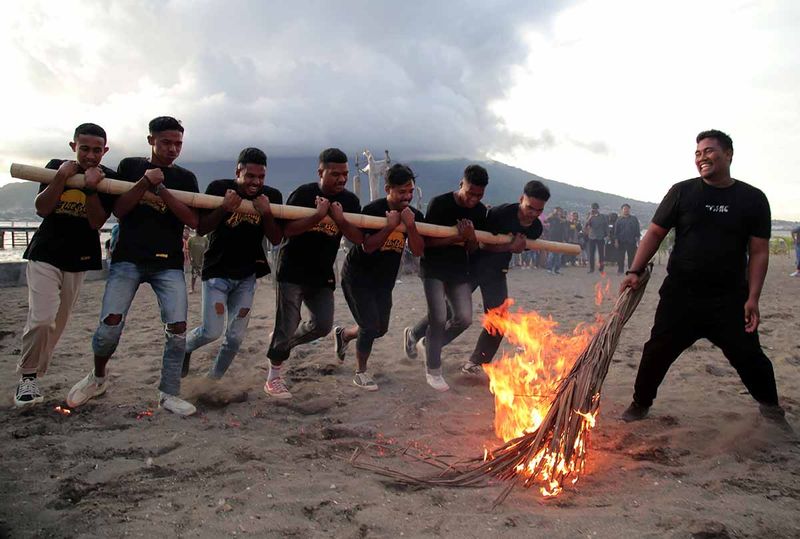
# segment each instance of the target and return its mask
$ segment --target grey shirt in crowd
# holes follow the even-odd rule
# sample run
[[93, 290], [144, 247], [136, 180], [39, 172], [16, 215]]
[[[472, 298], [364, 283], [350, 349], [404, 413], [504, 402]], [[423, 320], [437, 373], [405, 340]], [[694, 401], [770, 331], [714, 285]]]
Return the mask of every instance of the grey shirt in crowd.
[[620, 216], [615, 225], [615, 238], [622, 243], [636, 243], [639, 241], [641, 232], [640, 224], [637, 217], [631, 215], [627, 217]]
[[607, 236], [608, 228], [608, 218], [606, 215], [597, 213], [597, 215], [592, 215], [586, 220], [585, 228], [589, 227], [587, 239], [603, 239]]

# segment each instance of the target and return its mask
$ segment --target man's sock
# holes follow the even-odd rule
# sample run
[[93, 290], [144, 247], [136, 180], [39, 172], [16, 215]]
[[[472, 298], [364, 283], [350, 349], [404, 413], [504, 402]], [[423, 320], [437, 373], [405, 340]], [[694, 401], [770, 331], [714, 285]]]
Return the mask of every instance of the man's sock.
[[268, 378], [267, 379], [268, 382], [281, 377], [281, 371], [282, 365], [274, 365], [271, 361], [269, 364]]

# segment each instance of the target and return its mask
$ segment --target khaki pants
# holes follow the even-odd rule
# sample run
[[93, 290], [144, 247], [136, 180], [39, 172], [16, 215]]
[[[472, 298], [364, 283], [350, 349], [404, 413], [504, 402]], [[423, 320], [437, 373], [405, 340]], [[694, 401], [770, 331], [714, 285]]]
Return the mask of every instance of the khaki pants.
[[28, 315], [22, 338], [22, 351], [16, 372], [23, 374], [33, 374], [42, 375], [46, 373], [54, 349], [66, 325], [81, 288], [86, 272], [65, 272], [45, 262], [27, 261], [26, 275], [28, 287]]

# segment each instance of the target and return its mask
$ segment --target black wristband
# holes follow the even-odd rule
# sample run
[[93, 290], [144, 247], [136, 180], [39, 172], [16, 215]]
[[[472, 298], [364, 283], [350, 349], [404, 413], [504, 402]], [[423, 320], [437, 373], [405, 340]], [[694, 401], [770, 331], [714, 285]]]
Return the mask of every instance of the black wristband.
[[625, 275], [632, 274], [634, 274], [640, 277], [644, 274], [645, 270], [643, 269], [641, 270], [629, 270], [625, 272]]

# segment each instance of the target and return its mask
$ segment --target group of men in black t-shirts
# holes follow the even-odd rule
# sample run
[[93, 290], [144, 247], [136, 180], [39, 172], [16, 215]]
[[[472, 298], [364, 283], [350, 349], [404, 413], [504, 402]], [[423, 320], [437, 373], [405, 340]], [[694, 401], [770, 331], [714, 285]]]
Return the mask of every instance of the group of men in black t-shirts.
[[[526, 238], [537, 238], [542, 231], [538, 220], [550, 193], [540, 181], [527, 183], [519, 203], [499, 206], [488, 212], [480, 202], [489, 179], [486, 170], [478, 165], [467, 166], [459, 189], [432, 199], [426, 217], [411, 207], [416, 177], [408, 166], [396, 164], [386, 172], [385, 196], [361, 208], [358, 198], [345, 188], [349, 173], [346, 154], [332, 147], [319, 154], [318, 181], [299, 186], [287, 199], [287, 205], [314, 208], [312, 215], [292, 220], [275, 220], [269, 204], [284, 202], [280, 191], [266, 185], [267, 156], [257, 148], [244, 148], [237, 160], [234, 179], [212, 181], [205, 193], [222, 197], [222, 204], [214, 210], [194, 210], [175, 197], [171, 190], [199, 192], [195, 174], [175, 164], [182, 148], [184, 127], [172, 117], [157, 117], [149, 123], [150, 157], [122, 159], [116, 172], [99, 164], [108, 149], [105, 130], [94, 124], [81, 124], [70, 143], [76, 160], [52, 161], [46, 166], [57, 171], [51, 184], [42, 186], [35, 205], [44, 219], [27, 252], [30, 305], [15, 397], [16, 406], [32, 405], [44, 400], [37, 379], [46, 372], [55, 345], [66, 324], [87, 270], [101, 268], [99, 229], [112, 213], [119, 219], [119, 235], [113, 249], [99, 323], [92, 340], [95, 367], [69, 390], [66, 403], [74, 408], [105, 392], [109, 384], [108, 362], [117, 348], [133, 298], [141, 284], [149, 283], [157, 297], [165, 332], [158, 406], [181, 415], [193, 415], [196, 407], [179, 397], [181, 378], [189, 373], [193, 351], [225, 335], [207, 377], [219, 380], [233, 362], [246, 333], [258, 278], [270, 273], [262, 239], [281, 245], [277, 262], [275, 323], [267, 352], [269, 371], [264, 389], [270, 397], [291, 398], [281, 367], [294, 347], [330, 334], [333, 327], [335, 278], [333, 267], [343, 236], [352, 243], [342, 270], [342, 288], [356, 324], [334, 330], [335, 354], [343, 362], [350, 342], [356, 340], [355, 385], [370, 391], [379, 388], [366, 369], [373, 342], [388, 331], [393, 289], [406, 244], [415, 256], [422, 256], [422, 274], [430, 315], [405, 332], [408, 356], [416, 356], [418, 349], [426, 358], [426, 381], [437, 390], [449, 388], [441, 375], [441, 348], [471, 324], [471, 293], [480, 286], [486, 310], [501, 305], [507, 297], [505, 275], [511, 253], [523, 251]], [[183, 264], [183, 229], [188, 226], [209, 238], [202, 269], [202, 324], [187, 330], [188, 303]], [[490, 362], [503, 336], [483, 333], [463, 373], [478, 374], [482, 363]], [[415, 225], [423, 220], [440, 225], [455, 225], [458, 233], [446, 238], [422, 238]], [[513, 235], [506, 245], [481, 247], [475, 237], [475, 227]], [[345, 218], [345, 212], [385, 217], [385, 227], [375, 230], [360, 229]], [[97, 192], [97, 185], [106, 177], [132, 182], [131, 189], [116, 197]], [[82, 189], [66, 188], [66, 179], [83, 172], [87, 183]], [[254, 212], [237, 211], [244, 200], [251, 201]], [[308, 320], [301, 320], [301, 306], [308, 308]]]
[[[316, 180], [292, 191], [286, 204], [314, 209], [309, 216], [285, 221], [272, 216], [271, 204], [283, 202], [281, 192], [266, 185], [267, 155], [256, 147], [242, 150], [235, 166], [235, 178], [213, 181], [205, 193], [222, 197], [222, 204], [214, 210], [196, 210], [181, 202], [171, 191], [199, 192], [196, 175], [174, 163], [181, 153], [184, 127], [172, 117], [157, 117], [149, 123], [150, 157], [122, 159], [115, 173], [99, 163], [108, 150], [105, 130], [94, 124], [79, 125], [70, 144], [76, 159], [47, 163], [56, 173], [53, 182], [42, 186], [36, 200], [37, 213], [45, 218], [25, 254], [28, 261], [29, 310], [18, 369], [21, 375], [14, 397], [16, 407], [43, 401], [37, 378], [44, 374], [76, 300], [86, 271], [101, 268], [99, 229], [112, 212], [119, 220], [119, 235], [114, 247], [98, 325], [93, 337], [94, 368], [70, 389], [66, 403], [74, 408], [105, 392], [109, 384], [108, 362], [117, 348], [133, 298], [142, 283], [149, 283], [157, 296], [165, 334], [158, 405], [179, 415], [192, 415], [196, 407], [179, 397], [181, 380], [190, 370], [192, 352], [224, 335], [223, 342], [207, 376], [219, 380], [233, 362], [246, 333], [258, 278], [270, 273], [262, 239], [281, 245], [277, 262], [275, 322], [268, 349], [269, 371], [264, 391], [281, 400], [292, 397], [281, 370], [294, 347], [333, 333], [335, 356], [344, 362], [350, 341], [356, 340], [355, 386], [372, 391], [379, 389], [366, 367], [374, 342], [388, 331], [393, 289], [406, 244], [415, 256], [422, 256], [420, 267], [428, 314], [403, 332], [403, 349], [409, 358], [424, 356], [426, 382], [439, 392], [450, 389], [442, 374], [441, 349], [471, 325], [473, 292], [480, 287], [485, 311], [501, 306], [508, 299], [507, 273], [512, 253], [519, 253], [543, 232], [540, 217], [551, 194], [540, 181], [527, 182], [518, 202], [486, 208], [481, 202], [490, 177], [480, 164], [466, 167], [458, 189], [432, 198], [425, 216], [411, 207], [416, 177], [409, 167], [397, 163], [385, 173], [385, 196], [361, 208], [358, 198], [345, 188], [349, 172], [346, 154], [332, 147], [320, 153]], [[622, 286], [638, 286], [638, 277], [670, 227], [676, 227], [677, 237], [651, 338], [645, 346], [633, 403], [624, 418], [644, 418], [670, 363], [697, 338], [707, 337], [721, 347], [768, 418], [783, 419], [770, 363], [757, 344], [758, 300], [766, 271], [765, 238], [769, 238], [769, 206], [762, 192], [728, 176], [733, 144], [723, 132], [701, 132], [695, 161], [702, 177], [676, 184], [661, 204]], [[187, 226], [210, 238], [202, 267], [202, 324], [189, 332], [187, 325], [188, 302], [183, 263], [183, 229]], [[343, 236], [353, 243], [343, 265], [341, 287], [356, 324], [333, 328], [335, 277], [333, 267]], [[474, 376], [493, 358], [504, 336], [483, 330], [469, 359], [460, 370]], [[344, 216], [346, 212], [385, 217], [385, 226], [376, 230], [359, 229]], [[105, 177], [131, 182], [131, 189], [118, 197], [98, 193], [97, 187]], [[447, 237], [421, 237], [415, 223], [455, 226], [456, 233]], [[497, 245], [480, 244], [475, 229], [509, 235], [509, 242]], [[83, 189], [68, 188], [64, 181], [78, 173], [86, 175]], [[252, 203], [253, 211], [238, 211], [244, 199]], [[603, 239], [593, 238], [594, 222], [589, 223], [590, 242]], [[303, 322], [301, 305], [311, 313]]]

